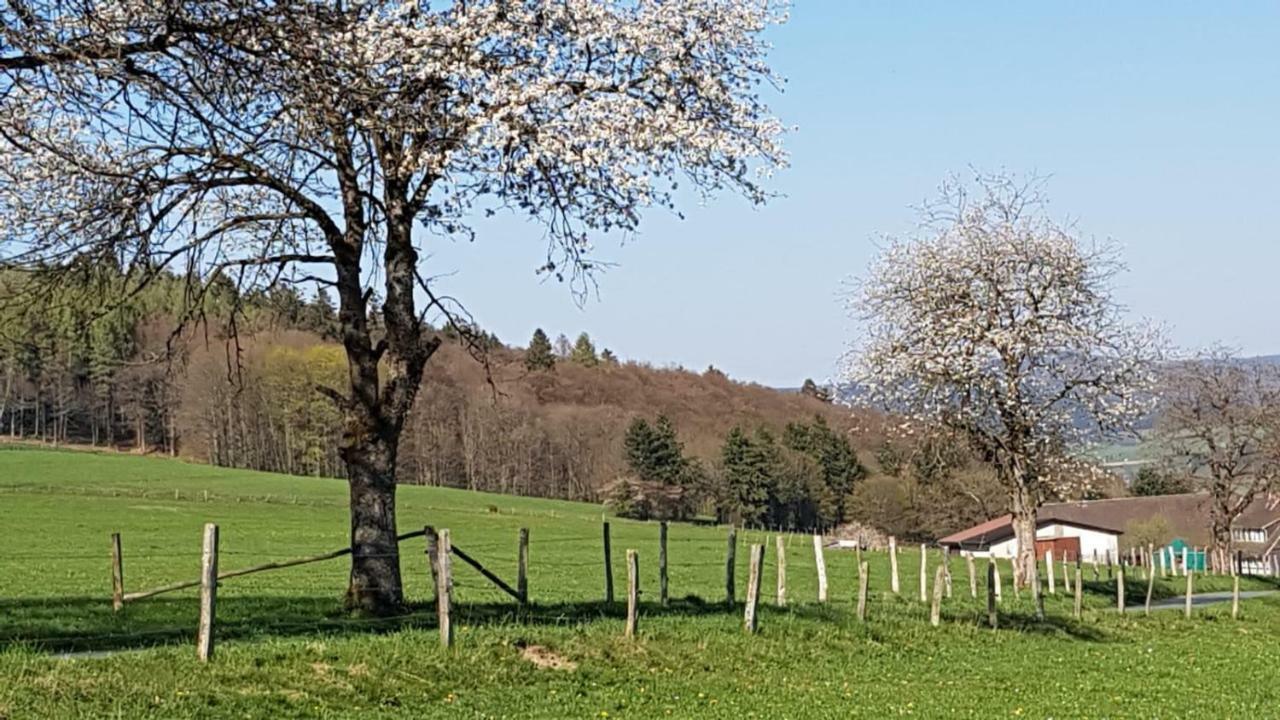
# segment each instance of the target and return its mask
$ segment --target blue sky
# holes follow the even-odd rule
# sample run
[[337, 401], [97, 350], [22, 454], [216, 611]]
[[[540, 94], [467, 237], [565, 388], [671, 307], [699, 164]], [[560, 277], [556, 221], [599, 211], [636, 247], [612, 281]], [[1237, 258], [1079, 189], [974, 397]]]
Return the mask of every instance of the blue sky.
[[523, 345], [536, 326], [572, 337], [583, 330], [622, 357], [700, 369], [712, 363], [738, 379], [796, 387], [806, 377], [828, 379], [854, 331], [838, 300], [843, 280], [864, 270], [880, 235], [911, 229], [911, 206], [930, 194], [944, 176], [971, 167], [1048, 174], [1053, 213], [1075, 218], [1084, 234], [1118, 240], [1130, 271], [1119, 279], [1118, 295], [1132, 312], [1169, 325], [1172, 342], [1188, 348], [1224, 341], [1250, 354], [1280, 353], [1280, 9], [1280, 2], [1234, 3], [916, 3], [795, 0], [791, 22], [772, 31], [774, 67], [789, 80], [785, 93], [770, 99], [777, 116], [800, 128], [787, 139], [792, 163], [773, 183], [781, 197], [759, 210], [730, 195], [703, 207], [686, 205], [684, 220], [653, 210], [632, 242], [600, 242], [597, 256], [618, 264], [601, 278], [599, 296], [578, 307], [566, 287], [534, 276], [546, 250], [539, 227], [511, 218], [481, 223], [474, 243], [430, 246], [429, 269], [481, 322], [506, 342]]

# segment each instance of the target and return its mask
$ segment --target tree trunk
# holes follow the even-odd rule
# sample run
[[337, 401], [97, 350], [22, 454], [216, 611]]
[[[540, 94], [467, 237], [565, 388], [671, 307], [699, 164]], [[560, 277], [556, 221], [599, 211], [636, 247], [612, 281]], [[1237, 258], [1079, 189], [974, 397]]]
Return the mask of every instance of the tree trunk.
[[[347, 609], [358, 613], [379, 616], [394, 614], [403, 608], [403, 596], [398, 551], [395, 508], [396, 492], [395, 470], [398, 439], [384, 432], [375, 437], [344, 439], [343, 451], [349, 481], [352, 560], [350, 578], [345, 603]], [[347, 422], [364, 425], [359, 418], [351, 418]]]
[[1018, 587], [1028, 587], [1030, 583], [1037, 582], [1035, 542], [1038, 504], [1033, 492], [1028, 488], [1024, 478], [1018, 478], [1012, 493], [1012, 521], [1017, 547], [1017, 553], [1013, 566], [1014, 580]]
[[1232, 540], [1230, 528], [1231, 521], [1221, 517], [1219, 513], [1214, 513], [1211, 521], [1210, 554], [1224, 553], [1228, 556], [1232, 556]]

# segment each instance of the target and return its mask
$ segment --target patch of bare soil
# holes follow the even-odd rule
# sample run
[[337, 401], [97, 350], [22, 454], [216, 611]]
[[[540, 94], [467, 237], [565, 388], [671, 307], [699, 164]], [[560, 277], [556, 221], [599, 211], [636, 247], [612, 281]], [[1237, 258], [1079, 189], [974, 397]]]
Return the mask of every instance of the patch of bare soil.
[[527, 645], [521, 649], [521, 657], [539, 668], [556, 670], [571, 671], [577, 669], [577, 663], [562, 656], [543, 646], [537, 645]]

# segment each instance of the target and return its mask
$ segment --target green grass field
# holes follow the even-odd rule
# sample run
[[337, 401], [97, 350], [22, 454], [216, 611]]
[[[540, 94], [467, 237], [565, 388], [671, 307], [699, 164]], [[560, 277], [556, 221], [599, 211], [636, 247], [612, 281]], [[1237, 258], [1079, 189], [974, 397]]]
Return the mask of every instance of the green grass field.
[[[852, 617], [856, 570], [853, 552], [827, 551], [832, 602], [817, 605], [815, 562], [809, 537], [787, 537], [789, 607], [774, 608], [775, 561], [772, 535], [740, 533], [737, 569], [738, 600], [745, 595], [748, 543], [768, 541], [760, 633], [750, 638], [741, 630], [741, 609], [724, 606], [725, 528], [673, 525], [670, 534], [672, 605], [657, 605], [657, 525], [612, 519], [615, 573], [620, 601], [625, 583], [624, 550], [639, 550], [643, 594], [639, 638], [622, 638], [622, 604], [603, 604], [600, 507], [412, 486], [400, 489], [399, 519], [402, 532], [428, 524], [452, 530], [454, 543], [506, 578], [514, 579], [518, 528], [531, 529], [530, 609], [526, 617], [474, 570], [456, 561], [457, 643], [451, 651], [439, 648], [422, 541], [402, 544], [406, 592], [415, 612], [394, 621], [352, 621], [338, 612], [347, 565], [337, 560], [227, 580], [219, 589], [217, 656], [206, 666], [194, 661], [196, 590], [133, 603], [117, 616], [110, 607], [109, 534], [123, 534], [126, 589], [135, 590], [197, 576], [202, 523], [220, 523], [222, 570], [336, 549], [346, 544], [346, 488], [342, 482], [225, 470], [161, 459], [13, 448], [0, 450], [0, 719], [38, 717], [684, 718], [1011, 717], [1280, 717], [1280, 687], [1273, 681], [1280, 662], [1280, 600], [1249, 599], [1235, 622], [1227, 604], [1198, 608], [1192, 621], [1176, 611], [1116, 614], [1113, 583], [1086, 571], [1086, 617], [1075, 622], [1067, 595], [1048, 598], [1048, 621], [1035, 623], [1028, 597], [1013, 598], [1007, 581], [999, 631], [985, 627], [985, 599], [970, 600], [964, 562], [953, 558], [954, 597], [944, 603], [942, 627], [929, 626], [928, 607], [918, 601], [919, 553], [902, 552], [902, 596], [890, 594], [887, 555], [871, 553], [871, 600], [866, 624]], [[1181, 593], [1181, 578], [1156, 583], [1157, 598]], [[1229, 589], [1228, 578], [1202, 578], [1197, 589]], [[573, 669], [540, 667], [530, 655], [573, 663]], [[1146, 583], [1130, 577], [1129, 596], [1139, 602]], [[1264, 590], [1268, 582], [1250, 578], [1244, 587]]]

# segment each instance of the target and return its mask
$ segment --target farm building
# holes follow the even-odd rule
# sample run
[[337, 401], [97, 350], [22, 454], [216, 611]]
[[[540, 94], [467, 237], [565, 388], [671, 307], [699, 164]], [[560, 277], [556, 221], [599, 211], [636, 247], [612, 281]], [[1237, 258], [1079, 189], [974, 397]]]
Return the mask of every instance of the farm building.
[[[1166, 543], [1178, 541], [1187, 546], [1207, 546], [1210, 540], [1210, 497], [1206, 492], [1175, 495], [1118, 498], [1046, 504], [1039, 511], [1036, 535], [1037, 557], [1051, 549], [1056, 557], [1068, 558], [1114, 555], [1131, 545], [1124, 536], [1140, 532], [1148, 538], [1154, 533], [1166, 535]], [[1259, 498], [1241, 515], [1232, 531], [1234, 545], [1250, 557], [1265, 557], [1276, 553], [1280, 542], [1280, 498]], [[942, 538], [939, 544], [979, 556], [1013, 557], [1018, 550], [1010, 515], [1005, 515]]]

